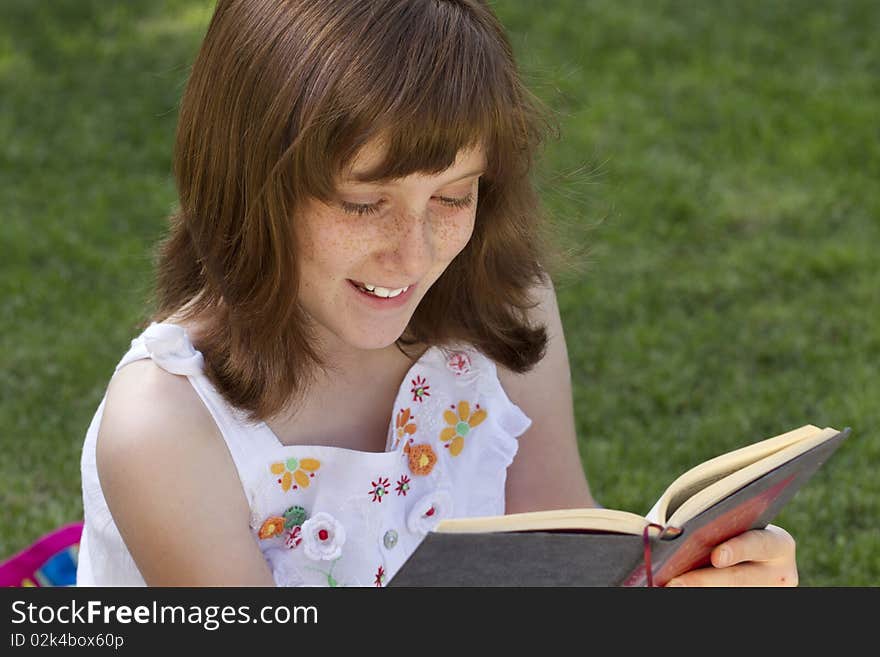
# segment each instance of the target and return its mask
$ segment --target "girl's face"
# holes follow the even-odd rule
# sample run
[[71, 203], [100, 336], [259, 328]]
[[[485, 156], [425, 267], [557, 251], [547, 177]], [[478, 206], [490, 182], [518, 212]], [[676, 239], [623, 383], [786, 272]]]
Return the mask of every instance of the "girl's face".
[[[337, 183], [337, 197], [328, 203], [310, 199], [297, 215], [296, 230], [300, 243], [299, 259], [301, 279], [299, 301], [316, 323], [320, 336], [332, 354], [345, 347], [367, 350], [388, 347], [402, 335], [421, 299], [470, 239], [474, 225], [479, 177], [487, 165], [482, 149], [461, 151], [453, 165], [442, 173], [430, 175], [415, 174], [385, 183], [366, 183], [357, 181], [358, 173], [369, 171], [382, 157], [378, 146], [368, 144]], [[401, 288], [408, 288], [395, 298], [381, 298], [360, 290], [361, 283], [384, 288], [393, 294]]]

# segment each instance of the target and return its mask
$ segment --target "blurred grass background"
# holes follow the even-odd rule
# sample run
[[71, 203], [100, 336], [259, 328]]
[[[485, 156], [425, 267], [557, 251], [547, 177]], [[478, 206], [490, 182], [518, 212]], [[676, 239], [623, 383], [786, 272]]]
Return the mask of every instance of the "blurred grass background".
[[[739, 2], [568, 0], [496, 0], [492, 5], [508, 29], [528, 84], [558, 115], [562, 138], [548, 145], [542, 166], [544, 199], [571, 239], [590, 248], [585, 275], [556, 281], [571, 360], [581, 455], [594, 492], [603, 505], [645, 513], [671, 479], [704, 458], [807, 423], [853, 428], [853, 435], [776, 520], [796, 537], [802, 586], [871, 586], [880, 584], [880, 376], [880, 40], [880, 5], [872, 0]], [[210, 0], [0, 0], [0, 559], [59, 525], [81, 518], [79, 455], [85, 431], [142, 313], [151, 275], [151, 250], [176, 199], [170, 169], [178, 99], [214, 3]]]

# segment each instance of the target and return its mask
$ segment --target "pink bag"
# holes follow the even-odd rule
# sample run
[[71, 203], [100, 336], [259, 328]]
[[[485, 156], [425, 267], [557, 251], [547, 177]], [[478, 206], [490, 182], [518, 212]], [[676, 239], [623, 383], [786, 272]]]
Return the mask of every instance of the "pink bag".
[[0, 563], [0, 587], [28, 587], [75, 586], [77, 565], [78, 550], [84, 523], [78, 521], [61, 527], [40, 538], [20, 552]]

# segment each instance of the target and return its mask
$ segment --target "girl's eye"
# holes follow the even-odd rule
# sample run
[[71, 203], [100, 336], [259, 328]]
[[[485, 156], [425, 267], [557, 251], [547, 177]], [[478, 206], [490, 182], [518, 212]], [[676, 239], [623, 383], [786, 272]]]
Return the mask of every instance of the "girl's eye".
[[373, 215], [379, 212], [382, 201], [372, 204], [364, 204], [352, 203], [344, 201], [340, 201], [340, 205], [345, 212], [359, 216]]
[[[340, 201], [341, 208], [347, 213], [359, 216], [373, 215], [378, 213], [384, 201], [380, 200], [379, 202], [371, 204], [363, 204]], [[442, 204], [446, 206], [460, 209], [470, 207], [473, 202], [473, 194], [471, 193], [463, 197], [448, 197], [440, 196], [434, 197]]]
[[437, 197], [441, 203], [447, 206], [457, 208], [463, 208], [470, 207], [473, 201], [473, 194], [471, 193], [466, 196], [458, 198], [446, 197], [441, 196]]

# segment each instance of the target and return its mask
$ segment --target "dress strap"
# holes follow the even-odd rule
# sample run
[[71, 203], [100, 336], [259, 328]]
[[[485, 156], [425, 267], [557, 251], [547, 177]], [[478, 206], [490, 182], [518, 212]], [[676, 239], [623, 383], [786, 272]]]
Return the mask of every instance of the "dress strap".
[[170, 373], [187, 376], [195, 376], [203, 374], [204, 362], [202, 354], [194, 348], [185, 329], [175, 324], [152, 322], [148, 328], [137, 338], [131, 341], [131, 348], [116, 367], [116, 371], [131, 362], [142, 358], [149, 357], [158, 365]]
[[251, 492], [246, 484], [251, 466], [257, 453], [264, 449], [274, 447], [274, 443], [259, 430], [259, 425], [248, 421], [245, 413], [229, 404], [204, 374], [204, 359], [202, 353], [195, 348], [184, 328], [175, 324], [154, 322], [136, 338], [131, 341], [131, 347], [116, 367], [117, 371], [126, 364], [139, 359], [150, 358], [161, 368], [173, 374], [186, 376], [213, 418], [229, 450], [249, 497]]

